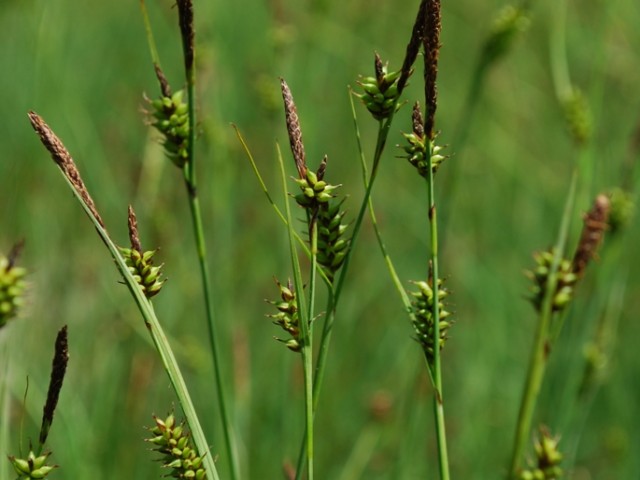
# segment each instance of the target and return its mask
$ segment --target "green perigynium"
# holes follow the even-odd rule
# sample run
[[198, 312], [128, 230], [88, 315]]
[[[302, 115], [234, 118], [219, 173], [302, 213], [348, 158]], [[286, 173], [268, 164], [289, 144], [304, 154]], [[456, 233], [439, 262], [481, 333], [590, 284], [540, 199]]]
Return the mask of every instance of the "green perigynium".
[[615, 188], [609, 193], [610, 203], [610, 209], [608, 221], [610, 231], [612, 235], [616, 234], [628, 227], [635, 212], [635, 206], [632, 194], [620, 188]]
[[159, 293], [166, 280], [161, 278], [162, 276], [161, 269], [163, 265], [154, 266], [152, 258], [158, 250], [142, 252], [135, 249], [125, 248], [121, 248], [120, 250], [131, 273], [142, 289], [147, 298], [151, 298]]
[[[538, 252], [534, 254], [535, 265], [534, 269], [525, 273], [533, 282], [530, 299], [536, 310], [540, 311], [546, 294], [547, 282], [553, 261], [554, 254], [552, 250], [548, 251]], [[562, 310], [570, 303], [578, 277], [574, 272], [572, 262], [566, 259], [561, 259], [556, 273], [557, 277], [557, 282], [552, 301], [552, 311], [557, 312]]]
[[150, 101], [153, 110], [152, 114], [153, 118], [152, 124], [163, 136], [163, 145], [166, 154], [175, 165], [182, 169], [188, 158], [189, 124], [188, 104], [184, 101], [184, 90], [180, 90], [170, 95], [162, 95], [157, 99]]
[[296, 296], [291, 280], [289, 279], [285, 286], [276, 279], [275, 280], [280, 292], [280, 300], [276, 301], [267, 300], [267, 302], [275, 306], [278, 311], [276, 314], [268, 314], [267, 317], [271, 318], [274, 324], [279, 326], [290, 335], [289, 339], [282, 339], [275, 337], [275, 339], [285, 344], [291, 351], [300, 352], [302, 347], [301, 333]]
[[356, 94], [375, 119], [380, 121], [389, 117], [394, 111], [401, 92], [398, 87], [398, 81], [401, 75], [401, 71], [389, 72], [386, 64], [384, 66], [380, 57], [376, 52], [374, 65], [375, 69], [375, 77], [363, 77], [357, 82], [364, 92], [360, 94]]
[[[412, 282], [419, 290], [410, 293], [414, 298], [412, 303], [413, 323], [416, 336], [415, 338], [421, 346], [430, 365], [433, 365], [434, 352], [437, 344], [441, 350], [448, 339], [447, 333], [453, 322], [447, 319], [451, 316], [451, 312], [445, 310], [444, 299], [449, 295], [449, 291], [443, 287], [443, 280], [439, 279], [437, 283], [437, 293], [434, 289], [432, 280]], [[439, 302], [439, 339], [434, 339], [434, 324], [433, 309], [435, 300]]]
[[333, 280], [335, 274], [342, 265], [347, 254], [350, 242], [344, 235], [348, 226], [342, 222], [346, 212], [341, 209], [343, 201], [331, 201], [319, 207], [317, 216], [318, 232], [318, 253], [317, 255], [318, 263], [324, 267], [329, 279]]
[[51, 452], [46, 453], [37, 457], [33, 451], [30, 451], [26, 459], [17, 458], [13, 456], [8, 457], [19, 477], [19, 479], [41, 479], [46, 478], [49, 473], [58, 466], [47, 465], [46, 462], [47, 458], [51, 455]]
[[203, 465], [203, 457], [198, 455], [197, 451], [191, 444], [190, 436], [182, 424], [177, 425], [175, 417], [171, 414], [167, 418], [163, 419], [154, 416], [155, 425], [149, 430], [152, 436], [146, 440], [158, 448], [154, 449], [162, 455], [163, 466], [172, 470], [167, 476], [179, 479], [189, 479], [202, 480], [206, 479], [206, 471]]
[[592, 135], [592, 118], [590, 108], [586, 98], [581, 90], [574, 87], [568, 95], [563, 100], [562, 105], [565, 117], [571, 137], [575, 141], [577, 145], [583, 145], [588, 142]]
[[536, 458], [535, 465], [520, 472], [519, 480], [557, 480], [563, 477], [563, 470], [559, 465], [564, 455], [558, 449], [559, 437], [552, 437], [547, 428], [541, 426], [539, 437], [534, 443], [534, 447]]
[[431, 162], [434, 175], [442, 163], [447, 157], [440, 154], [444, 147], [436, 145], [434, 140], [430, 140], [425, 136], [424, 129], [424, 122], [420, 106], [417, 101], [413, 106], [412, 119], [413, 128], [410, 134], [402, 133], [408, 143], [401, 147], [407, 155], [403, 156], [415, 167], [420, 175], [424, 178], [428, 178], [428, 152], [431, 151]]
[[24, 278], [27, 272], [24, 268], [15, 266], [15, 260], [0, 255], [0, 327], [1, 329], [6, 323], [17, 315], [19, 309], [23, 304], [26, 285]]

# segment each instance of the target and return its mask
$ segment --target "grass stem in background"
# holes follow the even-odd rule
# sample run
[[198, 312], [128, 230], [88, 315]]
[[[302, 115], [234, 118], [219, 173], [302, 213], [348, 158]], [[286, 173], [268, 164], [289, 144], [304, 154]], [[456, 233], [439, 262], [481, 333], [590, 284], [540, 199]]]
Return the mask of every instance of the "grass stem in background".
[[554, 256], [547, 279], [545, 293], [539, 313], [535, 336], [530, 358], [527, 376], [520, 406], [508, 476], [509, 480], [516, 479], [521, 466], [525, 449], [530, 439], [531, 427], [535, 408], [546, 369], [550, 345], [548, 344], [551, 325], [551, 320], [553, 312], [553, 302], [558, 281], [557, 273], [567, 241], [575, 199], [577, 183], [577, 171], [574, 170], [566, 200], [559, 233], [554, 249]]

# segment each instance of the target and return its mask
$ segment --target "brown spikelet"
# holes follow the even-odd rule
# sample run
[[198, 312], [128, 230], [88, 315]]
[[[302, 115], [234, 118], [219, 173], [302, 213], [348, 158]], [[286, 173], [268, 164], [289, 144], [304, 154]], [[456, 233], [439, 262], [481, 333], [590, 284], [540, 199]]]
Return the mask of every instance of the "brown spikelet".
[[52, 422], [62, 386], [69, 358], [67, 326], [66, 325], [58, 332], [55, 344], [55, 351], [52, 363], [52, 368], [46, 402], [43, 411], [42, 423], [40, 431], [39, 442], [42, 447], [45, 444], [48, 434]]
[[194, 61], [194, 39], [195, 35], [194, 26], [193, 4], [192, 0], [177, 0], [177, 4], [179, 16], [179, 23], [181, 32], [185, 65], [186, 72], [192, 72]]
[[434, 127], [435, 121], [435, 116], [437, 105], [437, 90], [436, 83], [440, 45], [441, 18], [440, 13], [440, 0], [427, 0], [426, 11], [424, 18], [424, 38], [423, 36], [425, 69], [424, 71], [425, 93], [426, 107], [425, 130], [427, 137], [432, 141], [435, 137]]
[[105, 226], [84, 184], [77, 168], [70, 154], [61, 141], [44, 121], [37, 113], [30, 111], [28, 115], [33, 128], [39, 136], [41, 141], [45, 147], [50, 153], [55, 162], [67, 178], [72, 184], [102, 228], [106, 230]]
[[307, 171], [305, 153], [300, 125], [296, 107], [290, 90], [285, 80], [281, 77], [281, 87], [284, 104], [287, 129], [291, 148], [294, 158], [297, 170], [300, 178], [305, 178]]
[[413, 133], [421, 139], [424, 139], [424, 123], [420, 105], [418, 101], [416, 101], [413, 108], [412, 115]]
[[6, 267], [6, 271], [11, 270], [15, 265], [23, 249], [26, 241], [22, 239], [15, 244], [11, 249], [9, 253], [7, 258], [8, 262]]
[[600, 193], [595, 200], [592, 209], [584, 216], [584, 224], [580, 240], [573, 259], [573, 272], [579, 277], [583, 275], [589, 262], [596, 256], [597, 250], [603, 238], [605, 230], [608, 228], [608, 219], [610, 208], [610, 199], [605, 195]]
[[414, 64], [424, 37], [425, 18], [428, 0], [422, 0], [419, 7], [409, 43], [407, 44], [405, 56], [401, 70], [401, 75], [398, 82], [398, 92], [401, 93], [405, 87], [408, 80], [413, 71], [413, 64]]
[[378, 84], [382, 84], [383, 83], [385, 74], [384, 65], [380, 56], [377, 52], [374, 52], [374, 69], [376, 77]]
[[167, 97], [172, 97], [172, 92], [170, 86], [166, 77], [159, 64], [154, 63], [154, 69], [158, 80], [160, 85], [162, 96]]
[[142, 250], [141, 243], [139, 237], [137, 225], [137, 219], [134, 210], [130, 204], [128, 207], [128, 226], [131, 248], [137, 251], [142, 254]]

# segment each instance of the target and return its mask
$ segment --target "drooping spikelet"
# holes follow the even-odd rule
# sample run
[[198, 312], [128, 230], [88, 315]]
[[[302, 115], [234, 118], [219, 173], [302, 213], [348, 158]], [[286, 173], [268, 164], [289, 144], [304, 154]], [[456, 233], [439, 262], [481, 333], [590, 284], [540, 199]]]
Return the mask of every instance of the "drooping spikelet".
[[26, 283], [24, 279], [27, 273], [26, 269], [15, 265], [22, 247], [22, 242], [13, 247], [8, 257], [0, 256], [0, 328], [6, 325], [6, 323], [17, 315], [20, 308], [24, 302], [24, 292], [26, 287]]
[[183, 424], [177, 424], [174, 415], [170, 414], [167, 418], [163, 419], [153, 416], [155, 425], [149, 430], [152, 436], [146, 440], [158, 448], [154, 449], [162, 455], [163, 466], [172, 470], [165, 476], [181, 479], [187, 479], [202, 480], [206, 479], [206, 471], [203, 465], [203, 456], [200, 456], [194, 447], [192, 447], [190, 436]]
[[[448, 319], [451, 315], [450, 311], [445, 310], [444, 299], [449, 295], [449, 291], [443, 286], [444, 281], [440, 278], [437, 282], [437, 289], [433, 289], [433, 280], [412, 282], [419, 290], [410, 293], [414, 298], [412, 304], [413, 324], [417, 340], [425, 353], [429, 365], [433, 366], [434, 354], [436, 345], [442, 350], [448, 338], [448, 331], [453, 323]], [[439, 307], [439, 339], [434, 338], [435, 335], [434, 302], [438, 301]]]
[[51, 471], [58, 467], [55, 465], [47, 465], [46, 462], [51, 453], [50, 451], [37, 457], [34, 452], [30, 451], [26, 459], [9, 456], [9, 460], [17, 473], [20, 479], [42, 479], [47, 477]]
[[267, 317], [271, 318], [274, 324], [279, 326], [290, 335], [289, 339], [282, 339], [275, 337], [275, 339], [285, 344], [291, 351], [300, 352], [302, 348], [302, 343], [296, 295], [290, 278], [285, 286], [276, 279], [275, 280], [280, 292], [280, 300], [276, 301], [265, 300], [269, 303], [275, 306], [278, 311], [276, 314], [267, 314]]
[[[540, 312], [546, 294], [549, 275], [550, 274], [554, 256], [553, 250], [539, 252], [534, 254], [534, 258], [536, 265], [533, 270], [524, 273], [533, 281], [530, 299], [536, 310]], [[571, 262], [566, 259], [561, 259], [556, 273], [557, 279], [556, 287], [552, 300], [552, 311], [557, 312], [565, 308], [570, 302], [573, 297], [574, 287], [579, 277], [574, 273]]]
[[519, 480], [559, 480], [563, 475], [563, 469], [559, 466], [563, 458], [562, 454], [558, 449], [559, 437], [552, 437], [547, 427], [541, 426], [539, 435], [534, 444], [534, 448], [536, 456], [535, 464], [529, 468], [520, 472], [519, 476]]
[[129, 206], [128, 217], [129, 236], [131, 244], [131, 248], [120, 248], [121, 253], [129, 270], [147, 298], [150, 298], [158, 294], [167, 279], [161, 279], [162, 275], [161, 270], [164, 265], [154, 266], [152, 257], [157, 253], [157, 250], [143, 252], [139, 238], [137, 227], [137, 222], [135, 214], [131, 206]]

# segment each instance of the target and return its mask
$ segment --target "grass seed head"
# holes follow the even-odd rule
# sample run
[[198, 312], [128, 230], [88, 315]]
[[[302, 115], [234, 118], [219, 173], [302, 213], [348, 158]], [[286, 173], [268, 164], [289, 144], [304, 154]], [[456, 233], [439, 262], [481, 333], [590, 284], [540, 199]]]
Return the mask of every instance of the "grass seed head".
[[17, 261], [24, 242], [18, 242], [12, 249], [8, 257], [0, 256], [0, 328], [4, 327], [8, 321], [14, 318], [18, 315], [20, 309], [24, 302], [24, 295], [27, 285], [25, 279], [27, 273], [26, 269], [16, 266]]
[[357, 83], [362, 88], [363, 92], [359, 94], [355, 94], [362, 102], [376, 120], [381, 121], [389, 117], [399, 108], [398, 101], [400, 94], [398, 82], [402, 71], [388, 72], [388, 66], [383, 63], [379, 55], [375, 52], [374, 61], [375, 77], [361, 77]]

